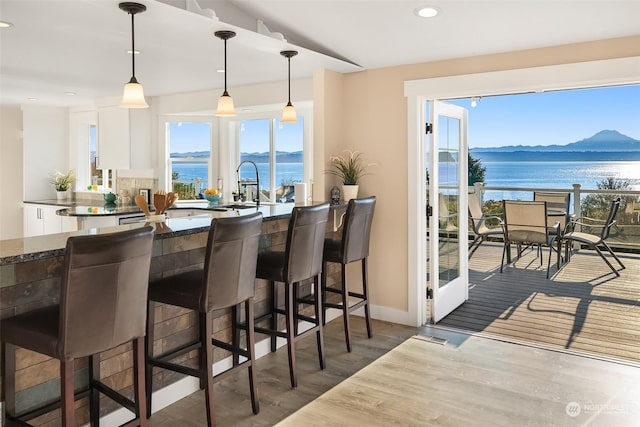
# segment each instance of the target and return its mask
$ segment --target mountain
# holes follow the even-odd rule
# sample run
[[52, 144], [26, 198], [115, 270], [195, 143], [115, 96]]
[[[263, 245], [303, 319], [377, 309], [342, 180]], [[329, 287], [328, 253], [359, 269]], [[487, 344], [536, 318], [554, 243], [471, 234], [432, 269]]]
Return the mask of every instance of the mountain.
[[[276, 151], [276, 161], [280, 163], [303, 163], [303, 155], [302, 151], [290, 152]], [[242, 160], [250, 160], [259, 163], [269, 163], [269, 152], [263, 152], [261, 153], [241, 153]], [[211, 155], [209, 151], [199, 151], [195, 152], [171, 153], [171, 158], [207, 158]]]
[[552, 145], [544, 146], [540, 145], [534, 146], [525, 146], [521, 145], [485, 148], [474, 148], [470, 150], [473, 153], [482, 153], [529, 152], [633, 152], [640, 151], [640, 140], [634, 139], [614, 130], [602, 130], [591, 137], [564, 145]]

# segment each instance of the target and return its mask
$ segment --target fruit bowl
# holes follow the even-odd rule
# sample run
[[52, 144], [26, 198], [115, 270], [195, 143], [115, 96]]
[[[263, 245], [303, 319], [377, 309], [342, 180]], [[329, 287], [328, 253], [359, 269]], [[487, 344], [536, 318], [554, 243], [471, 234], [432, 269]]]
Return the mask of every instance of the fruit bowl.
[[206, 194], [205, 197], [210, 203], [218, 203], [221, 197], [219, 194], [214, 195], [212, 194]]

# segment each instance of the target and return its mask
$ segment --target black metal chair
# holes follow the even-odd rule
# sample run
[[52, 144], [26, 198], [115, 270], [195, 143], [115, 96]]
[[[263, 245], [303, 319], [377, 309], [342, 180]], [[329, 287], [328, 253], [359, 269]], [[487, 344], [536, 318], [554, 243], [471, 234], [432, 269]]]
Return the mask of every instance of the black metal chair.
[[[145, 397], [144, 340], [146, 315], [144, 307], [146, 303], [153, 238], [153, 227], [145, 227], [109, 234], [73, 236], [67, 239], [60, 293], [60, 304], [35, 310], [3, 320], [1, 326], [5, 378], [3, 384], [7, 425], [30, 425], [25, 422], [61, 406], [61, 425], [65, 427], [76, 426], [74, 399], [89, 396], [91, 426], [99, 425], [101, 393], [133, 412], [136, 417], [125, 426], [145, 426], [147, 418]], [[60, 360], [61, 399], [48, 405], [17, 415], [16, 410], [15, 351], [17, 346]], [[100, 353], [133, 341], [133, 401], [100, 381]], [[89, 356], [89, 384], [78, 392], [74, 390], [74, 360]]]
[[[372, 338], [372, 332], [369, 306], [367, 260], [369, 253], [369, 245], [372, 222], [376, 203], [376, 196], [366, 198], [350, 200], [345, 214], [343, 228], [340, 237], [332, 235], [325, 239], [324, 246], [322, 284], [322, 295], [323, 317], [326, 321], [326, 308], [336, 308], [342, 310], [347, 350], [350, 352], [352, 348], [351, 341], [349, 314], [362, 307], [364, 311], [368, 338]], [[362, 275], [362, 293], [351, 291], [347, 282], [346, 265], [357, 261], [361, 261]], [[332, 287], [327, 285], [326, 275], [328, 263], [339, 263], [341, 267], [341, 288]], [[327, 302], [327, 293], [340, 294], [342, 303]], [[355, 304], [349, 301], [350, 297], [356, 298]]]
[[[586, 245], [591, 248], [596, 250], [598, 254], [606, 263], [615, 275], [620, 276], [619, 272], [604, 255], [598, 246], [603, 246], [615, 259], [622, 269], [626, 268], [621, 261], [612, 250], [605, 240], [609, 238], [611, 229], [616, 223], [615, 218], [619, 209], [621, 199], [619, 197], [611, 202], [611, 206], [606, 220], [599, 220], [586, 217], [576, 218], [569, 226], [574, 230], [565, 232], [563, 239], [568, 244], [575, 242]], [[575, 231], [575, 226], [594, 228], [600, 228], [600, 234], [593, 234], [582, 231]]]
[[[205, 389], [206, 412], [208, 426], [215, 426], [214, 399], [214, 384], [240, 368], [248, 368], [252, 409], [255, 414], [260, 411], [254, 369], [255, 357], [253, 329], [256, 261], [262, 224], [262, 214], [258, 212], [245, 216], [213, 219], [210, 226], [203, 268], [152, 281], [149, 285], [147, 333], [147, 392], [148, 413], [151, 414], [152, 389], [152, 368], [157, 367], [200, 378], [201, 387]], [[199, 318], [197, 339], [157, 356], [153, 356], [154, 324], [154, 307], [156, 302], [182, 307], [196, 311]], [[213, 310], [232, 308], [232, 344], [213, 339]], [[214, 376], [213, 371], [213, 346], [232, 352], [233, 367]], [[184, 366], [170, 361], [195, 349], [200, 349], [199, 368]], [[246, 346], [242, 347], [240, 341], [240, 330], [246, 330]], [[244, 322], [237, 322], [243, 304], [245, 316]], [[240, 364], [239, 356], [247, 359]]]
[[[271, 281], [271, 310], [255, 320], [256, 324], [270, 319], [270, 328], [255, 326], [255, 332], [269, 335], [271, 339], [271, 351], [276, 352], [276, 337], [286, 338], [287, 342], [288, 359], [291, 387], [297, 387], [297, 378], [295, 368], [295, 342], [311, 333], [316, 333], [319, 361], [322, 370], [325, 366], [324, 348], [322, 332], [322, 315], [319, 279], [322, 269], [323, 247], [329, 210], [329, 203], [320, 205], [294, 208], [290, 217], [284, 251], [272, 248], [259, 252], [256, 277]], [[312, 293], [315, 316], [304, 315], [298, 311], [298, 287], [307, 279], [313, 279]], [[285, 305], [284, 310], [279, 307], [277, 283], [284, 283]], [[308, 329], [299, 333], [298, 324], [301, 319], [313, 325]], [[285, 315], [285, 330], [281, 331], [278, 327], [278, 315]]]

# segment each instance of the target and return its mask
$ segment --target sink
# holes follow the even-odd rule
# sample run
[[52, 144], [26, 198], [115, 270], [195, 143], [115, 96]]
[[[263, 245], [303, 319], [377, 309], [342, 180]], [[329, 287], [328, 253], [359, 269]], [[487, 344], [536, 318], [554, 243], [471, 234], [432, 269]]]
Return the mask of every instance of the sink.
[[236, 204], [220, 205], [216, 206], [219, 208], [234, 209], [248, 209], [255, 208], [259, 207], [255, 204], [248, 203], [250, 204]]

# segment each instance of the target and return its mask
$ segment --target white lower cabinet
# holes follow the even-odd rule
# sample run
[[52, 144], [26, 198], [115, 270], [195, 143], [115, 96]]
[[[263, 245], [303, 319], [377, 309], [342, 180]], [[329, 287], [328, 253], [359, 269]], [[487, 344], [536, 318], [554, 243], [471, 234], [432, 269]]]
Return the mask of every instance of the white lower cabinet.
[[24, 237], [28, 237], [65, 232], [74, 231], [78, 229], [77, 221], [75, 217], [69, 217], [57, 215], [56, 211], [64, 208], [63, 207], [47, 205], [31, 204], [24, 204]]
[[119, 221], [117, 216], [112, 215], [110, 216], [84, 216], [78, 217], [78, 228], [82, 230], [90, 229], [92, 228], [111, 227], [119, 225]]

